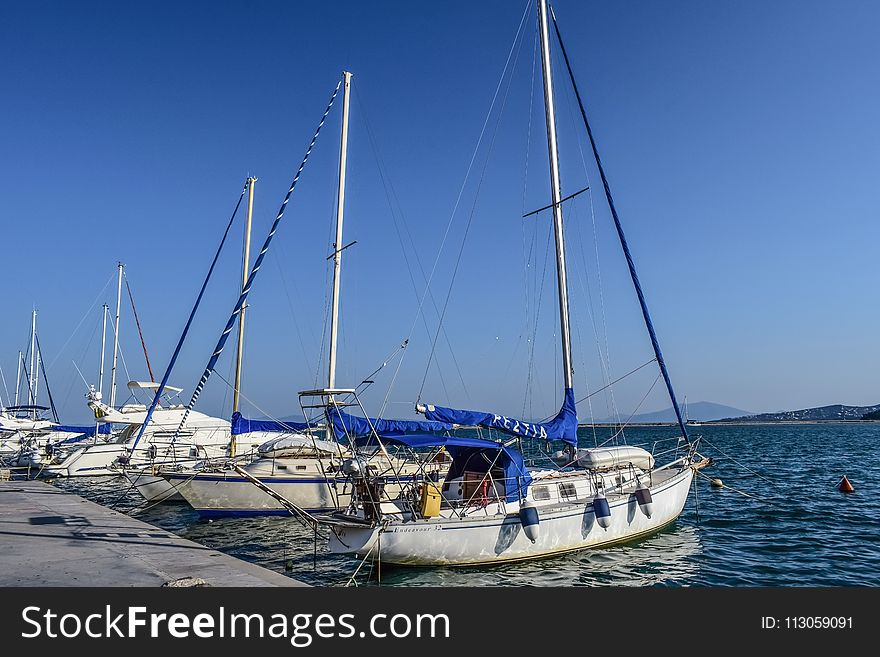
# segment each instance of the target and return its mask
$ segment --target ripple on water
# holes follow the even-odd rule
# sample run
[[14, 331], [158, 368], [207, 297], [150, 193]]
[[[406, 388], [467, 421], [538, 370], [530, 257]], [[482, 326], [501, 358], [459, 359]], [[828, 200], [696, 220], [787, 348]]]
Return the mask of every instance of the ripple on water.
[[[712, 488], [704, 478], [699, 478], [677, 523], [652, 536], [629, 544], [529, 562], [483, 568], [382, 568], [381, 579], [366, 565], [358, 576], [358, 585], [471, 587], [476, 586], [880, 586], [880, 538], [876, 529], [880, 508], [880, 458], [880, 425], [702, 426], [702, 452], [717, 461], [706, 475], [723, 479], [725, 488]], [[189, 539], [316, 586], [345, 586], [359, 564], [351, 557], [327, 554], [325, 541], [319, 541], [316, 554], [313, 533], [292, 518], [278, 517], [217, 519], [209, 523], [183, 503], [148, 506], [123, 478], [56, 480], [54, 485], [120, 510]], [[631, 444], [648, 443], [671, 434], [668, 427], [633, 428], [627, 433]], [[835, 487], [845, 473], [857, 490], [850, 494], [839, 493]]]

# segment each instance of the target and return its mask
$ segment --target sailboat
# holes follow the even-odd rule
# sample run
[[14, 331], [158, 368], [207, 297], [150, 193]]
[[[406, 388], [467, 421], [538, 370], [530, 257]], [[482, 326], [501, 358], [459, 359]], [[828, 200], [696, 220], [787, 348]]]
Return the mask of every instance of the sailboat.
[[[353, 493], [348, 470], [355, 463], [378, 476], [397, 475], [406, 486], [422, 475], [426, 465], [417, 462], [397, 459], [380, 449], [358, 462], [348, 446], [336, 440], [336, 435], [329, 426], [319, 427], [317, 423], [246, 419], [238, 411], [237, 397], [240, 383], [241, 350], [239, 345], [232, 430], [234, 436], [262, 436], [266, 441], [258, 447], [258, 457], [243, 465], [222, 463], [216, 467], [204, 466], [198, 471], [176, 468], [164, 468], [159, 472], [168, 482], [199, 514], [207, 517], [245, 515], [287, 515], [293, 509], [309, 512], [335, 510], [350, 503]], [[345, 71], [342, 75], [343, 99], [337, 196], [336, 237], [333, 249], [333, 273], [328, 368], [328, 387], [318, 392], [318, 396], [335, 387], [340, 292], [343, 225], [350, 98], [352, 73]], [[442, 461], [435, 461], [426, 468], [436, 476], [442, 468]], [[396, 495], [400, 487], [389, 486], [389, 494]], [[239, 315], [239, 342], [242, 338], [241, 315]], [[325, 440], [316, 436], [322, 431], [326, 433]], [[245, 264], [245, 286], [248, 281]]]
[[[100, 433], [95, 426], [60, 425], [46, 374], [37, 329], [37, 310], [32, 311], [30, 344], [26, 355], [19, 351], [14, 404], [0, 407], [0, 463], [13, 467], [28, 468], [30, 475], [40, 475], [58, 452]], [[41, 374], [49, 405], [44, 407], [38, 403]], [[27, 388], [27, 403], [20, 403], [22, 383]]]
[[[674, 522], [683, 510], [696, 469], [705, 463], [687, 432], [653, 328], [638, 279], [570, 68], [569, 73], [575, 91], [655, 354], [676, 413], [681, 434], [673, 439], [674, 447], [663, 451], [664, 463], [654, 460], [661, 455], [633, 446], [578, 448], [576, 399], [574, 394], [563, 223], [563, 201], [559, 175], [549, 31], [551, 13], [546, 0], [537, 0], [555, 246], [564, 396], [561, 408], [549, 422], [533, 423], [488, 412], [463, 410], [418, 402], [416, 409], [426, 420], [447, 428], [478, 427], [505, 435], [502, 440], [464, 436], [452, 430], [433, 435], [390, 435], [369, 423], [342, 423], [353, 446], [368, 440], [382, 445], [446, 451], [453, 459], [445, 478], [436, 484], [427, 481], [390, 501], [378, 501], [370, 494], [381, 483], [367, 473], [354, 473], [362, 482], [353, 488], [360, 493], [346, 509], [319, 517], [330, 529], [329, 550], [389, 564], [412, 566], [464, 566], [487, 565], [547, 557], [587, 548], [603, 547], [648, 535]], [[556, 453], [555, 466], [536, 470], [526, 465], [522, 447], [527, 441], [564, 443], [564, 449]], [[568, 64], [558, 27], [552, 17], [559, 43]], [[339, 412], [328, 407], [328, 417]]]
[[684, 404], [685, 424], [688, 426], [702, 426], [702, 424], [698, 421], [690, 419], [689, 416], [687, 402], [687, 395], [684, 398]]
[[[145, 437], [139, 445], [134, 445], [134, 440], [146, 418], [148, 406], [135, 400], [117, 405], [117, 369], [122, 285], [125, 274], [123, 263], [118, 263], [117, 293], [109, 400], [103, 399], [104, 360], [104, 339], [102, 335], [102, 352], [98, 387], [91, 386], [86, 394], [87, 405], [95, 415], [98, 431], [109, 435], [112, 427], [117, 427], [115, 434], [102, 441], [82, 442], [57, 451], [50, 462], [42, 468], [45, 476], [67, 477], [128, 475], [130, 470], [166, 464], [188, 463], [193, 464], [205, 458], [226, 455], [231, 434], [229, 421], [199, 413], [194, 414], [182, 435], [174, 435], [184, 411], [183, 404], [175, 398], [183, 389], [166, 385], [162, 395], [163, 403], [154, 413]], [[154, 394], [160, 385], [152, 381], [129, 381], [126, 386], [133, 398], [138, 393]], [[138, 480], [138, 485], [146, 486], [151, 482], [144, 478]], [[162, 491], [145, 493], [152, 497]], [[108, 307], [104, 306], [105, 326]]]

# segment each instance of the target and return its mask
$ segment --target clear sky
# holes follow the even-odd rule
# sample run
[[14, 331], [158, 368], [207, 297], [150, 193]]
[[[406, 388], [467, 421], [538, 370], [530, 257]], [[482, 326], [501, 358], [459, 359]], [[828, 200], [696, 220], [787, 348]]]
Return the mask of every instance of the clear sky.
[[[355, 385], [388, 360], [365, 399], [369, 411], [409, 417], [415, 399], [540, 418], [554, 413], [561, 394], [552, 249], [548, 261], [549, 214], [520, 218], [550, 201], [533, 4], [515, 42], [526, 2], [83, 2], [0, 2], [0, 188], [4, 261], [0, 364], [10, 393], [15, 385], [17, 352], [27, 347], [33, 307], [51, 388], [64, 422], [87, 420], [83, 380], [97, 383], [102, 303], [115, 304], [115, 263], [124, 261], [156, 378], [164, 371], [246, 176], [257, 175], [254, 250], [258, 250], [343, 68], [355, 72], [346, 204], [344, 271], [338, 385]], [[880, 6], [872, 2], [609, 2], [558, 0], [555, 6], [678, 395], [758, 412], [837, 403], [878, 404], [878, 245], [880, 241]], [[297, 391], [325, 382], [325, 321], [341, 105], [334, 106], [255, 286], [248, 315], [243, 411], [255, 415], [298, 415]], [[652, 353], [562, 69], [556, 66], [563, 195], [593, 187], [565, 206], [577, 397], [649, 361]], [[243, 224], [238, 221], [171, 381], [191, 393], [238, 295]], [[669, 406], [650, 366], [579, 406], [581, 420]], [[119, 380], [148, 378], [131, 310], [123, 291]], [[234, 339], [196, 408], [229, 416]], [[465, 176], [512, 45], [514, 53], [469, 175]], [[433, 363], [425, 376], [438, 314], [450, 296]], [[435, 262], [430, 296], [418, 307]], [[409, 337], [404, 359], [395, 349]]]

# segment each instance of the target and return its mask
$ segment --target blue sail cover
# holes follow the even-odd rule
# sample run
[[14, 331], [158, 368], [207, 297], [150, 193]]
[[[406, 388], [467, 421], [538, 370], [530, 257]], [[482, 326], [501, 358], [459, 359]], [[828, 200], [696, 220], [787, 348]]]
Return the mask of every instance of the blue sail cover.
[[373, 429], [380, 438], [388, 438], [399, 437], [414, 434], [426, 434], [451, 430], [452, 424], [445, 422], [438, 422], [382, 419], [378, 418], [364, 418], [351, 415], [335, 407], [330, 407], [328, 410], [337, 440], [349, 436], [357, 438], [373, 436]]
[[[74, 434], [70, 437], [59, 441], [56, 445], [62, 445], [73, 444], [79, 442], [96, 435], [96, 425], [84, 426], [62, 425], [55, 425], [51, 430]], [[100, 435], [110, 435], [112, 426], [108, 423], [100, 423], [97, 427], [97, 433]]]
[[232, 435], [238, 435], [246, 433], [262, 431], [267, 432], [293, 433], [305, 431], [309, 428], [309, 424], [304, 422], [260, 420], [245, 419], [239, 411], [232, 414], [231, 431]]
[[[88, 436], [94, 436], [96, 431], [96, 426], [94, 424], [87, 426], [61, 425], [56, 425], [49, 428], [53, 431], [80, 434], [84, 434]], [[97, 430], [99, 434], [109, 435], [111, 432], [111, 427], [109, 423], [99, 423]]]
[[559, 412], [551, 421], [544, 423], [530, 423], [490, 413], [475, 411], [460, 410], [430, 405], [426, 407], [425, 416], [428, 420], [453, 423], [458, 425], [477, 426], [498, 430], [511, 435], [548, 440], [560, 440], [572, 445], [577, 445], [577, 416], [573, 389], [569, 388], [565, 390], [563, 405]]

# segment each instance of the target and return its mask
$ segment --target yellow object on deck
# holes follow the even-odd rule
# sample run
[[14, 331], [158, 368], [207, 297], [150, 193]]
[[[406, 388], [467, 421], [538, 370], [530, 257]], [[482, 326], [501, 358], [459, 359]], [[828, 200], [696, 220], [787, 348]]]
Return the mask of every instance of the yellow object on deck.
[[422, 517], [427, 518], [438, 516], [440, 512], [441, 498], [441, 492], [439, 487], [435, 484], [431, 482], [426, 482], [422, 484], [421, 506], [421, 513]]

